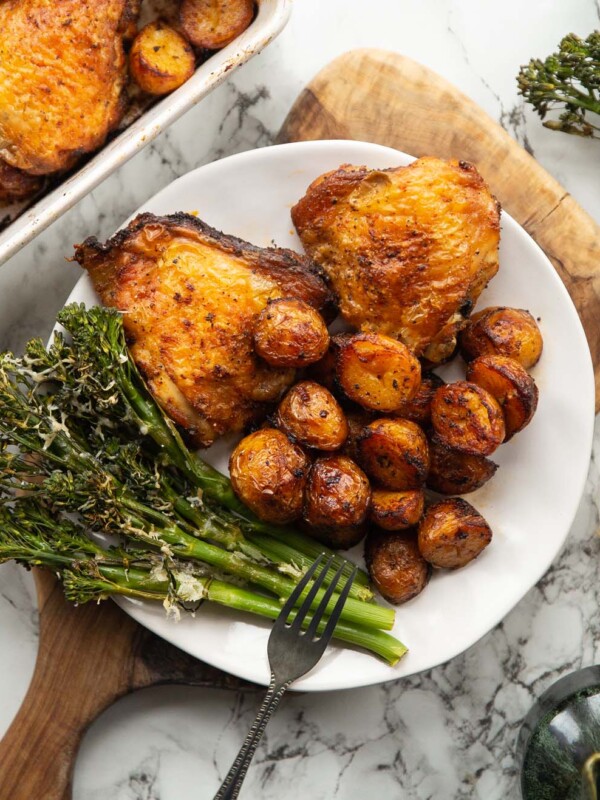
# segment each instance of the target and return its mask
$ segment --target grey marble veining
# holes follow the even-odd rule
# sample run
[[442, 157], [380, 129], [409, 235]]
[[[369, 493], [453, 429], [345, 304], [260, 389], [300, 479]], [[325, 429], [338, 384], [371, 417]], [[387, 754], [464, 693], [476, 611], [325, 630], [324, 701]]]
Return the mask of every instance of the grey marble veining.
[[[600, 144], [546, 131], [516, 93], [515, 75], [519, 65], [534, 55], [545, 56], [568, 30], [584, 35], [600, 24], [599, 0], [504, 2], [461, 0], [376, 0], [367, 4], [354, 0], [296, 0], [292, 20], [282, 37], [0, 269], [0, 346], [19, 350], [30, 335], [48, 336], [56, 313], [80, 274], [78, 266], [66, 261], [74, 244], [90, 234], [108, 236], [144, 201], [176, 177], [197, 166], [235, 152], [270, 144], [295, 96], [315, 72], [333, 57], [353, 47], [374, 46], [400, 51], [437, 70], [475, 100], [550, 171], [596, 219], [600, 221]], [[510, 800], [517, 797], [515, 743], [519, 724], [535, 697], [564, 672], [600, 661], [599, 517], [600, 433], [598, 429], [585, 494], [566, 546], [548, 573], [494, 631], [453, 661], [420, 675], [389, 685], [326, 695], [289, 695], [272, 721], [247, 780], [244, 797], [358, 800], [363, 797], [426, 800]], [[176, 800], [211, 797], [226, 771], [255, 713], [257, 695], [166, 687], [124, 699], [94, 724], [84, 741], [75, 776], [74, 800]], [[0, 735], [8, 726], [26, 690], [35, 659], [37, 630], [30, 576], [13, 565], [0, 566]]]

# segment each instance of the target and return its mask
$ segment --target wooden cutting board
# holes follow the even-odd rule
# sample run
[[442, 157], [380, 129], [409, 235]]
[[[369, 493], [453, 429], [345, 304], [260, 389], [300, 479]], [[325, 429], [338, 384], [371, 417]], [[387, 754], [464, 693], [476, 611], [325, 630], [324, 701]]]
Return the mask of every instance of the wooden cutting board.
[[[397, 54], [380, 50], [364, 49], [346, 53], [324, 68], [303, 91], [288, 114], [278, 137], [280, 142], [338, 138], [368, 141], [390, 146], [415, 156], [433, 155], [470, 161], [475, 164], [503, 206], [533, 237], [551, 260], [577, 307], [588, 339], [595, 371], [596, 393], [596, 411], [600, 410], [600, 228], [555, 179], [551, 176], [485, 112], [449, 82], [426, 67]], [[548, 136], [567, 135], [548, 132]]]
[[[360, 139], [388, 145], [417, 156], [428, 154], [470, 160], [476, 164], [504, 206], [540, 244], [552, 260], [577, 305], [588, 336], [596, 370], [597, 387], [600, 361], [600, 269], [600, 231], [597, 225], [549, 175], [485, 113], [445, 80], [421, 65], [395, 54], [373, 50], [359, 50], [343, 55], [320, 72], [298, 98], [284, 124], [278, 141], [332, 138]], [[80, 741], [88, 725], [117, 698], [137, 689], [167, 682], [235, 689], [253, 687], [195, 660], [140, 627], [113, 603], [75, 608], [64, 600], [60, 587], [50, 575], [36, 573], [40, 619], [40, 643], [35, 672], [28, 694], [8, 733], [0, 743], [0, 797], [12, 800], [70, 800], [72, 769]]]

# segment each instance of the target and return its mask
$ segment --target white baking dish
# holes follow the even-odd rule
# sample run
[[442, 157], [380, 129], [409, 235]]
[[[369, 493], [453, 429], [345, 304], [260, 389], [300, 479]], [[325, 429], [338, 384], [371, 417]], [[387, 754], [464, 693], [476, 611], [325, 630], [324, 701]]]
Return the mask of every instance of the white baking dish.
[[231, 72], [257, 54], [276, 37], [285, 25], [291, 12], [291, 0], [259, 0], [257, 16], [248, 29], [231, 44], [211, 56], [186, 83], [145, 112], [125, 130], [101, 149], [94, 157], [72, 175], [28, 208], [0, 233], [0, 265], [54, 221], [108, 176], [149, 143], [160, 133], [223, 81]]

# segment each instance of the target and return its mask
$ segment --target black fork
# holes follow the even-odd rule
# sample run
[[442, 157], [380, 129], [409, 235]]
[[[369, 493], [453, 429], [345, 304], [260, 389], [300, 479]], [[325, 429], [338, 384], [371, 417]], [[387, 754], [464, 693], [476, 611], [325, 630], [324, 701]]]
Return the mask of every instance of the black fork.
[[[323, 584], [333, 559], [329, 558], [323, 566], [299, 608], [294, 609], [302, 594], [314, 576], [323, 559], [322, 553], [313, 563], [286, 602], [273, 626], [268, 642], [268, 654], [271, 673], [270, 685], [256, 718], [233, 764], [215, 797], [214, 800], [233, 800], [237, 798], [248, 768], [270, 717], [276, 709], [284, 693], [291, 683], [311, 670], [321, 658], [333, 634], [357, 571], [355, 567], [342, 587], [336, 605], [326, 622], [324, 617], [327, 606], [342, 577], [345, 561], [338, 569], [314, 613], [310, 614], [311, 606]], [[308, 622], [308, 626], [305, 632], [301, 630]]]

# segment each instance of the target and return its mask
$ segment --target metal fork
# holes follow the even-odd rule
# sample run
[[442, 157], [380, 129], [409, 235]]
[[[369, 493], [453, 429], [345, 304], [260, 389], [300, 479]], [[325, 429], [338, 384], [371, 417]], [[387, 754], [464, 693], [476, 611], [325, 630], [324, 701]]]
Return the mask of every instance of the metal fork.
[[311, 670], [319, 661], [330, 641], [357, 572], [355, 567], [341, 589], [339, 597], [327, 622], [323, 624], [326, 608], [339, 583], [346, 566], [345, 562], [340, 566], [311, 617], [306, 632], [302, 632], [302, 627], [309, 618], [309, 612], [317, 594], [324, 582], [332, 563], [333, 556], [326, 561], [299, 608], [294, 608], [323, 560], [323, 553], [313, 563], [287, 600], [275, 622], [268, 640], [268, 654], [271, 673], [270, 685], [256, 718], [233, 764], [213, 800], [233, 800], [237, 798], [248, 768], [270, 717], [276, 709], [284, 693], [291, 683]]

